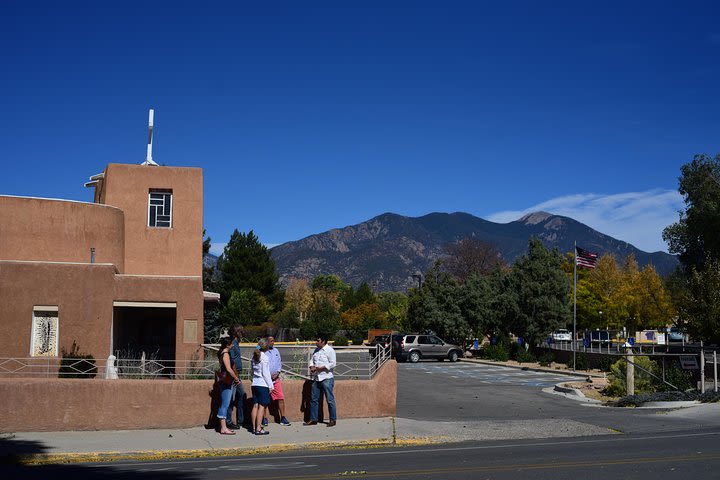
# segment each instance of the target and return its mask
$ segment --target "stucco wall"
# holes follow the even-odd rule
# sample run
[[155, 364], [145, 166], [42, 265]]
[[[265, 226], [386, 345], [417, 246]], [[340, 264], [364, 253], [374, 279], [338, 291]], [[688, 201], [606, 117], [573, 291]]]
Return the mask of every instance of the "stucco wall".
[[[202, 341], [203, 319], [202, 279], [198, 277], [152, 277], [116, 275], [113, 265], [87, 264], [65, 264], [0, 261], [0, 357], [29, 357], [33, 306], [40, 305], [58, 306], [59, 315], [59, 352], [62, 347], [69, 349], [73, 341], [77, 342], [82, 353], [88, 353], [99, 359], [105, 359], [110, 353], [114, 301], [157, 302], [173, 302], [177, 303], [176, 318], [176, 358], [182, 360], [190, 359]], [[197, 320], [197, 334], [194, 340], [185, 343], [183, 334], [184, 320]]]
[[[123, 210], [125, 217], [125, 273], [152, 275], [202, 275], [203, 186], [202, 170], [198, 168], [172, 167], [159, 167], [119, 164], [108, 164], [98, 200]], [[150, 189], [171, 189], [173, 194], [172, 207], [172, 228], [148, 228], [148, 194]]]
[[[165, 428], [195, 427], [206, 424], [210, 415], [212, 380], [125, 380], [41, 379], [0, 379], [0, 428], [1, 432]], [[397, 364], [389, 360], [372, 380], [348, 380], [336, 381], [334, 390], [337, 403], [338, 419], [391, 416], [396, 414]], [[298, 422], [305, 419], [307, 396], [303, 400], [303, 389], [307, 390], [306, 382], [297, 380], [284, 380], [283, 387], [286, 398], [286, 414], [291, 421]]]
[[119, 271], [124, 271], [124, 219], [122, 210], [110, 206], [79, 202], [23, 197], [0, 196], [0, 260], [52, 261], [57, 262], [90, 262], [90, 247], [96, 248], [95, 259], [96, 263], [110, 263], [116, 265]]

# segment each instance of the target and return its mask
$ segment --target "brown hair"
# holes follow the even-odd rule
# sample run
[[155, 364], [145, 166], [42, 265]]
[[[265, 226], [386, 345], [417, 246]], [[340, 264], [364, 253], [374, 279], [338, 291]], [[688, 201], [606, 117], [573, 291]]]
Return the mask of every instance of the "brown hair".
[[253, 360], [256, 364], [260, 361], [261, 355], [262, 352], [267, 351], [268, 347], [268, 343], [266, 338], [261, 338], [258, 342], [258, 346], [253, 353]]
[[224, 349], [227, 348], [230, 344], [230, 340], [228, 337], [224, 337], [220, 339], [220, 346], [218, 350], [217, 356], [220, 361], [221, 363], [222, 361], [222, 354]]

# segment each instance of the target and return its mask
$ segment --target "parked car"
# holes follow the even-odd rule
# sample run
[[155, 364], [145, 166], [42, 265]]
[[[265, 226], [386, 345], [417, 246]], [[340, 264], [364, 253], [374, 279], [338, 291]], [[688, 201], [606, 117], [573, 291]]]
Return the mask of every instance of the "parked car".
[[429, 334], [409, 334], [404, 336], [400, 343], [397, 358], [400, 361], [408, 360], [412, 363], [416, 363], [422, 358], [433, 358], [441, 361], [448, 358], [451, 362], [456, 362], [463, 354], [462, 348], [456, 345], [445, 342], [437, 336]]
[[686, 341], [684, 334], [682, 333], [678, 327], [671, 327], [667, 329], [667, 337], [669, 342], [679, 342]]
[[558, 329], [551, 333], [551, 338], [553, 342], [570, 342], [572, 339], [572, 335], [570, 331], [566, 329]]
[[[391, 356], [396, 359], [400, 350], [403, 339], [406, 334], [400, 333], [394, 333], [392, 334], [384, 334], [375, 336], [368, 346], [372, 347], [376, 347], [378, 345], [382, 345], [386, 347], [392, 345], [392, 349]], [[370, 352], [373, 356], [375, 353], [375, 348], [371, 348]]]

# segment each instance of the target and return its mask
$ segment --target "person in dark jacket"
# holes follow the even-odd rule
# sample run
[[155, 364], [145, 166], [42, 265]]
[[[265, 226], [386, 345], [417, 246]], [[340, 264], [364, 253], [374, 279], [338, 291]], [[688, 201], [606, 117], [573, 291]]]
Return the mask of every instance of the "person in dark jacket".
[[[226, 416], [229, 428], [236, 429], [242, 428], [244, 421], [244, 407], [246, 399], [246, 394], [241, 381], [233, 385], [233, 389], [232, 400], [228, 408]], [[242, 326], [238, 325], [233, 328], [233, 340], [229, 351], [231, 363], [236, 374], [239, 378], [242, 372], [242, 361], [239, 343], [244, 332]], [[236, 423], [231, 423], [233, 406], [236, 410]]]

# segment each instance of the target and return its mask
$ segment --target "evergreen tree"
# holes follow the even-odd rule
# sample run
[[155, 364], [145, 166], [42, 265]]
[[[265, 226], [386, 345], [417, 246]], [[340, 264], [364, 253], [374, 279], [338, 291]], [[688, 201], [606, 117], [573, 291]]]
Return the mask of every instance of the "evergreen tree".
[[517, 296], [517, 302], [509, 312], [510, 330], [532, 344], [544, 339], [548, 333], [561, 326], [565, 326], [571, 318], [571, 305], [568, 292], [571, 287], [562, 269], [562, 256], [554, 249], [551, 253], [538, 238], [530, 238], [528, 253], [520, 257], [514, 265], [510, 277], [510, 287]]
[[258, 241], [252, 230], [247, 234], [241, 233], [235, 230], [218, 261], [219, 278], [218, 289], [224, 304], [228, 301], [234, 291], [253, 290], [265, 297], [272, 306], [277, 308], [282, 306], [282, 293], [280, 289], [274, 262], [268, 249]]
[[448, 341], [461, 341], [467, 338], [472, 332], [470, 327], [463, 316], [460, 306], [460, 289], [458, 283], [450, 274], [440, 271], [441, 263], [437, 262], [425, 275], [425, 281], [420, 289], [411, 289], [409, 294], [407, 318], [409, 327], [415, 331], [431, 330]]

